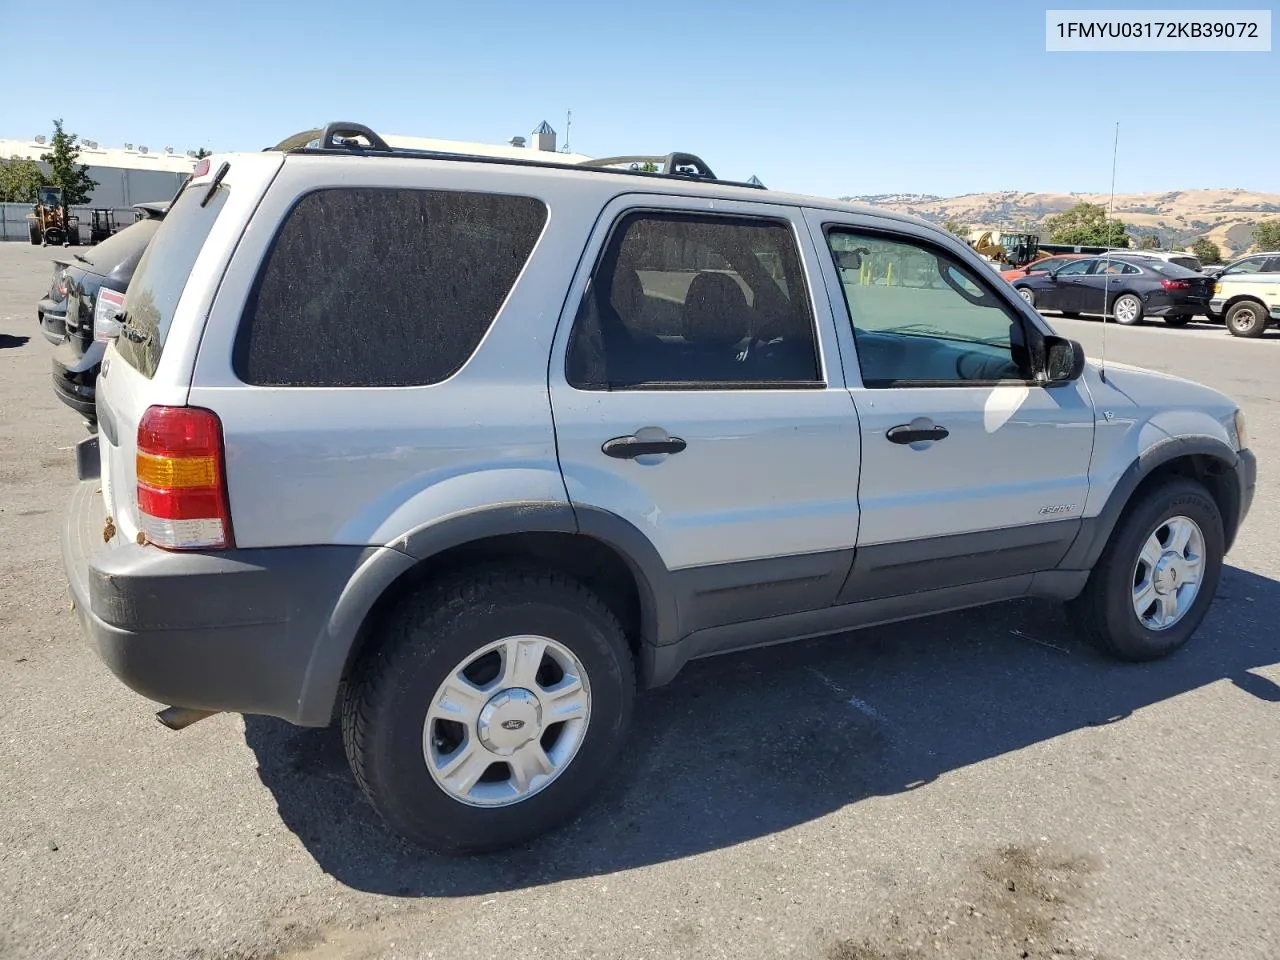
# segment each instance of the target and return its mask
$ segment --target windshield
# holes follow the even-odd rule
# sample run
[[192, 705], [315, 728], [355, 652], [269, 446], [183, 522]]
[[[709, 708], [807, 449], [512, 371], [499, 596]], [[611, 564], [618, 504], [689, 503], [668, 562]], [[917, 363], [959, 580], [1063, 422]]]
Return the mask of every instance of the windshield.
[[184, 190], [158, 228], [140, 261], [128, 288], [124, 306], [124, 323], [115, 348], [125, 360], [149, 378], [155, 373], [176, 308], [192, 268], [229, 195], [229, 187], [220, 186], [206, 205], [201, 206], [208, 187]]

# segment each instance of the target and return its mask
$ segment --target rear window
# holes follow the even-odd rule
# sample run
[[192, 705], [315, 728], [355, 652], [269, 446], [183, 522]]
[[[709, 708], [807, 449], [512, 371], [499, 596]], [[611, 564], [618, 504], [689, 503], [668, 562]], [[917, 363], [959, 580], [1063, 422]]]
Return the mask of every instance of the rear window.
[[237, 333], [233, 362], [236, 375], [248, 384], [313, 387], [426, 385], [443, 381], [457, 372], [476, 350], [527, 261], [548, 218], [545, 203], [531, 197], [473, 192], [377, 188], [328, 188], [305, 195], [285, 219], [260, 270]]
[[96, 273], [105, 276], [122, 267], [127, 269], [137, 265], [148, 243], [156, 233], [161, 221], [155, 220], [144, 220], [127, 226], [85, 251], [80, 255]]
[[1154, 260], [1145, 265], [1150, 269], [1162, 275], [1173, 278], [1180, 279], [1199, 277], [1200, 273], [1174, 263], [1157, 260]]
[[223, 184], [204, 207], [201, 202], [207, 193], [207, 185], [184, 190], [175, 202], [139, 262], [126, 294], [124, 308], [125, 324], [114, 344], [120, 356], [146, 376], [152, 378], [158, 365], [175, 310], [193, 266], [229, 195], [229, 187]]
[[1191, 257], [1178, 257], [1171, 258], [1170, 262], [1195, 272], [1199, 272], [1202, 268], [1202, 264], [1197, 258]]

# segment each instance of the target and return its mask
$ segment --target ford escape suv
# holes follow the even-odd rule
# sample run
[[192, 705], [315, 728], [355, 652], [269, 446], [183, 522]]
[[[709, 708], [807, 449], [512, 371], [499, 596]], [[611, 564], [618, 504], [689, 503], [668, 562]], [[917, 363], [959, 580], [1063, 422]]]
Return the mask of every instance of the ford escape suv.
[[203, 160], [157, 231], [127, 289], [120, 332], [107, 347], [97, 387], [99, 432], [78, 447], [79, 483], [65, 524], [64, 562], [79, 619], [105, 663], [177, 728], [216, 710], [266, 714], [311, 727], [340, 722], [355, 779], [387, 823], [414, 841], [441, 850], [487, 849], [525, 840], [570, 818], [621, 755], [636, 691], [666, 683], [692, 658], [1028, 596], [1066, 601], [1083, 636], [1117, 658], [1146, 661], [1178, 649], [1201, 624], [1256, 486], [1238, 405], [1209, 388], [1131, 367], [1092, 365], [961, 242], [915, 217], [719, 181], [696, 156], [673, 153], [648, 173], [597, 163], [462, 156], [401, 150], [359, 124], [332, 124], [309, 144]]

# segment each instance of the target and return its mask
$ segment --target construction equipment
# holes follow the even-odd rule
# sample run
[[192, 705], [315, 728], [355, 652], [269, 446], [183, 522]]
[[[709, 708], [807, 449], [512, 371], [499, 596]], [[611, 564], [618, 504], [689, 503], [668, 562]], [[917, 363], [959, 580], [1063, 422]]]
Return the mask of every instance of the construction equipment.
[[79, 218], [65, 215], [62, 204], [62, 192], [60, 188], [48, 185], [37, 188], [37, 200], [32, 213], [27, 215], [30, 243], [34, 245], [60, 244], [69, 247], [73, 241], [78, 243]]
[[90, 243], [98, 243], [108, 238], [116, 232], [117, 228], [114, 209], [93, 209], [91, 212]]
[[1040, 258], [1039, 235], [1027, 233], [1005, 233], [989, 230], [975, 230], [970, 235], [968, 242], [977, 253], [1003, 269], [1013, 268], [1026, 265]]

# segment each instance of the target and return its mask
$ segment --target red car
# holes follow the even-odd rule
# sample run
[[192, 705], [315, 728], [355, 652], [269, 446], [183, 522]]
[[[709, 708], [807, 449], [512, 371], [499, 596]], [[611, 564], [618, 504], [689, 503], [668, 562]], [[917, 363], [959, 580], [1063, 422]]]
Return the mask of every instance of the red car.
[[1081, 258], [1087, 254], [1069, 253], [1049, 256], [1020, 267], [1013, 268], [1000, 272], [1003, 278], [1011, 282], [1018, 278], [1042, 273], [1054, 269], [1068, 261]]

